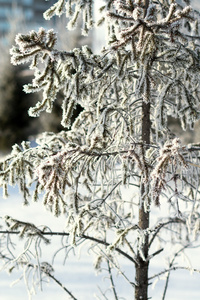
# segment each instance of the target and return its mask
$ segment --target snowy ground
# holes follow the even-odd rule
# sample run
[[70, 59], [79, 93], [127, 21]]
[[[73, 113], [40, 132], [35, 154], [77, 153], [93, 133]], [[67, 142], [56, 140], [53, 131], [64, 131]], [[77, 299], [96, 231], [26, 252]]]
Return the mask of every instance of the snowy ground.
[[[101, 274], [97, 276], [94, 272], [92, 266], [92, 257], [84, 250], [78, 259], [71, 253], [64, 266], [63, 263], [63, 255], [57, 256], [55, 263], [55, 275], [68, 289], [74, 293], [78, 300], [91, 300], [96, 299], [95, 294], [99, 295], [101, 300], [102, 298], [97, 286], [101, 286], [103, 290], [110, 285], [109, 281]], [[21, 205], [21, 198], [16, 189], [10, 190], [11, 197], [6, 200], [0, 197], [0, 216], [10, 215], [18, 219], [33, 222], [37, 225], [42, 224], [47, 224], [56, 230], [60, 230], [64, 227], [65, 221], [64, 217], [55, 218], [39, 204], [32, 203], [28, 208]], [[171, 274], [166, 300], [200, 300], [200, 274], [191, 274], [187, 271], [176, 271]], [[29, 299], [24, 282], [22, 281], [11, 287], [12, 282], [19, 277], [19, 273], [14, 273], [10, 275], [4, 271], [0, 273], [0, 300], [24, 300]], [[59, 300], [70, 299], [62, 289], [51, 281], [50, 284], [43, 284], [43, 292], [39, 291], [31, 298], [34, 300], [46, 299], [51, 300], [55, 300], [55, 297], [59, 297]], [[124, 296], [126, 300], [132, 299], [133, 292], [123, 278], [119, 277], [117, 286], [120, 294]], [[165, 281], [161, 279], [154, 288], [150, 286], [150, 295], [153, 300], [161, 300]], [[55, 237], [52, 241], [51, 245], [47, 247], [46, 255], [44, 252], [44, 261], [50, 259], [51, 255], [55, 250], [60, 240]], [[193, 266], [200, 269], [200, 249], [196, 249], [191, 251], [191, 262]], [[150, 274], [155, 274], [157, 270], [161, 270], [164, 263], [164, 258], [160, 254], [150, 269]], [[132, 266], [125, 264], [124, 268], [131, 274], [133, 271]], [[109, 300], [114, 299], [112, 293], [108, 292], [106, 295]]]

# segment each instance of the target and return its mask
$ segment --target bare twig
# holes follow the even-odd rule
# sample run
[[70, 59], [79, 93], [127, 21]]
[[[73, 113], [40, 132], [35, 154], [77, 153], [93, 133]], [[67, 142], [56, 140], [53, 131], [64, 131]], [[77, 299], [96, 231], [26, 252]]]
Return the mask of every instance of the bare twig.
[[111, 269], [110, 262], [111, 261], [107, 260], [108, 270], [110, 280], [111, 284], [111, 286], [114, 296], [115, 300], [118, 300], [117, 292], [116, 291], [114, 282]]
[[164, 274], [172, 271], [181, 270], [186, 270], [194, 272], [200, 273], [200, 270], [198, 269], [191, 268], [180, 266], [176, 266], [178, 267], [172, 267], [162, 271], [157, 274], [153, 275], [154, 276], [149, 277], [149, 281], [150, 281], [155, 278], [159, 277]]
[[79, 300], [74, 296], [73, 295], [60, 281], [54, 277], [51, 273], [45, 272], [45, 274], [53, 280], [66, 292], [70, 295], [72, 299], [77, 300]]
[[151, 246], [159, 231], [164, 227], [169, 224], [176, 223], [181, 223], [185, 224], [185, 222], [181, 219], [176, 217], [172, 219], [170, 219], [170, 220], [163, 223], [158, 224], [158, 225], [155, 229], [155, 231], [150, 241], [149, 242], [149, 249], [150, 247]]

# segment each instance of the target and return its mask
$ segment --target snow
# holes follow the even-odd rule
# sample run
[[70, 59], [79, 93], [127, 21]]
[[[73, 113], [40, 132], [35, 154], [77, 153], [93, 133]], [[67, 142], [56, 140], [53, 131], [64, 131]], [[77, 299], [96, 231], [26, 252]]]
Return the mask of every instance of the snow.
[[[110, 283], [106, 273], [95, 274], [93, 267], [92, 251], [87, 252], [85, 247], [76, 257], [71, 250], [64, 266], [63, 264], [64, 251], [57, 255], [53, 266], [55, 270], [54, 276], [64, 284], [74, 295], [79, 300], [89, 300], [98, 299], [94, 296], [99, 295], [99, 299], [103, 298], [98, 289], [98, 285], [104, 291], [110, 287]], [[65, 218], [62, 216], [56, 218], [49, 212], [45, 210], [41, 203], [32, 203], [27, 207], [21, 206], [21, 198], [16, 188], [9, 189], [10, 196], [7, 200], [0, 198], [1, 210], [1, 216], [10, 215], [17, 219], [32, 222], [37, 225], [45, 224], [50, 226], [54, 231], [59, 230], [61, 231], [65, 225]], [[171, 273], [169, 282], [169, 286], [165, 300], [175, 300], [179, 299], [184, 300], [192, 299], [193, 300], [199, 300], [200, 296], [200, 286], [199, 284], [200, 274], [196, 273], [191, 274], [185, 270], [178, 270]], [[15, 285], [11, 286], [12, 282], [19, 278], [20, 272], [14, 271], [11, 275], [4, 271], [0, 273], [0, 299], [5, 300], [22, 300], [29, 299], [25, 284], [22, 280]], [[55, 282], [51, 281], [48, 283], [44, 283], [42, 286], [43, 291], [37, 290], [36, 294], [32, 296], [32, 300], [38, 300], [43, 299], [54, 300], [57, 296], [61, 300], [71, 299]], [[126, 300], [132, 299], [133, 290], [127, 282], [121, 276], [117, 276], [117, 289], [120, 294], [124, 296]], [[153, 300], [159, 300], [161, 299], [165, 283], [164, 277], [160, 276], [159, 281], [150, 287], [149, 293]], [[52, 254], [59, 248], [60, 238], [53, 236], [51, 244], [44, 249], [43, 260], [51, 262]], [[150, 277], [159, 271], [165, 266], [165, 257], [161, 253], [153, 260], [150, 266]], [[198, 247], [197, 249], [188, 250], [193, 267], [200, 269], [199, 251]], [[123, 267], [134, 279], [134, 271], [133, 267], [125, 262]], [[109, 299], [113, 299], [112, 291], [108, 290], [106, 295]], [[156, 207], [154, 214], [160, 213]]]

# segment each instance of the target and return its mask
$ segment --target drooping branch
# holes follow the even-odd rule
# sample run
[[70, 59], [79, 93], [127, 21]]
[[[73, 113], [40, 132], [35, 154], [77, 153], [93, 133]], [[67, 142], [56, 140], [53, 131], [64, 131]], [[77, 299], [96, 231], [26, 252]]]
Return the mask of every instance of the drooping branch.
[[[79, 300], [61, 283], [53, 274], [53, 268], [48, 263], [44, 262], [45, 263], [41, 263], [41, 264], [40, 268], [39, 268], [42, 273], [46, 275], [59, 285], [72, 299], [77, 300]], [[23, 265], [29, 268], [35, 269], [33, 268], [37, 268], [40, 266], [36, 265], [36, 266], [30, 263], [28, 263], [24, 261], [20, 261], [20, 265]], [[11, 261], [13, 260], [9, 258], [1, 253], [0, 252], [0, 256], [2, 259], [6, 259], [7, 261]], [[10, 273], [12, 270], [11, 268]]]
[[[111, 246], [111, 244], [107, 242], [94, 237], [83, 234], [76, 237], [79, 238], [83, 238], [83, 239], [92, 241], [105, 246], [107, 247]], [[50, 232], [40, 231], [40, 235], [47, 236], [70, 236], [70, 233], [62, 232]], [[114, 250], [135, 264], [137, 263], [135, 259], [133, 257], [122, 250], [120, 248], [116, 247]], [[4, 230], [0, 230], [0, 234], [4, 234], [19, 235], [20, 233], [20, 231], [14, 231]]]

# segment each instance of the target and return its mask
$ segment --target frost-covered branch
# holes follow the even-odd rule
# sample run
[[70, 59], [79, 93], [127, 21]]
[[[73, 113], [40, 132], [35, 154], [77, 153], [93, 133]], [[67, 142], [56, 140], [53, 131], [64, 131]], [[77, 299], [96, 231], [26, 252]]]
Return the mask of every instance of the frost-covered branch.
[[[7, 216], [6, 219], [6, 223], [9, 228], [8, 230], [0, 230], [0, 234], [13, 235], [18, 235], [22, 238], [28, 238], [28, 239], [33, 237], [38, 238], [38, 237], [42, 239], [46, 244], [51, 242], [45, 237], [48, 236], [70, 236], [70, 233], [66, 232], [60, 232], [46, 231], [38, 229], [35, 225], [25, 222], [19, 221]], [[91, 241], [97, 243], [95, 244], [103, 245], [109, 248], [114, 245], [111, 245], [111, 244], [99, 238], [94, 237], [86, 234], [80, 234], [82, 235], [77, 235], [77, 239], [83, 239]], [[119, 248], [115, 246], [114, 250], [131, 261], [135, 263], [135, 261], [133, 257]], [[22, 227], [22, 232], [17, 230], [20, 227]]]
[[195, 272], [200, 273], [200, 270], [193, 268], [187, 267], [175, 266], [173, 267], [172, 267], [163, 271], [159, 272], [158, 274], [154, 275], [149, 278], [150, 282], [153, 279], [158, 277], [169, 272], [179, 270], [187, 270], [191, 272]]

